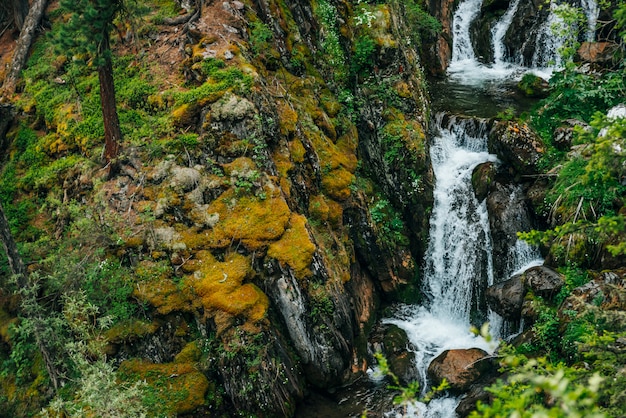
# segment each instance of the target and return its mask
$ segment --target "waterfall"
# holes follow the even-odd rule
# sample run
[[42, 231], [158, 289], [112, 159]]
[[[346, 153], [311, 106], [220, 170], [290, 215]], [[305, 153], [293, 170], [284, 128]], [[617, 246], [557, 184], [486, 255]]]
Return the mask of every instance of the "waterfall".
[[452, 63], [465, 61], [475, 62], [476, 58], [470, 37], [470, 26], [472, 22], [478, 15], [482, 4], [482, 0], [463, 0], [457, 8], [453, 16], [452, 27], [453, 44], [452, 53]]
[[557, 36], [554, 32], [554, 28], [563, 28], [565, 22], [553, 11], [557, 6], [555, 2], [550, 2], [550, 12], [548, 17], [541, 27], [535, 41], [535, 47], [531, 63], [532, 68], [561, 67], [562, 64], [559, 49], [564, 45], [564, 36]]
[[506, 12], [493, 28], [491, 32], [492, 36], [492, 43], [494, 51], [494, 57], [495, 65], [505, 65], [506, 61], [505, 50], [503, 40], [519, 7], [520, 0], [515, 0], [510, 3]]
[[[470, 315], [476, 310], [480, 294], [493, 280], [489, 223], [485, 202], [478, 203], [471, 185], [471, 176], [474, 168], [480, 163], [497, 160], [496, 156], [487, 152], [485, 123], [470, 119], [459, 121], [452, 120], [447, 126], [442, 126], [439, 118], [439, 133], [434, 137], [430, 153], [436, 180], [434, 192], [434, 204], [430, 222], [430, 239], [425, 259], [423, 288], [428, 300], [425, 306], [401, 306], [394, 318], [386, 319], [382, 322], [394, 324], [405, 330], [413, 346], [422, 390], [428, 390], [426, 372], [431, 360], [446, 349], [479, 347], [491, 352], [494, 348], [481, 338], [470, 333]], [[459, 399], [444, 397], [431, 402], [428, 406], [417, 403], [413, 405], [415, 417], [452, 417]]]
[[473, 133], [475, 121], [467, 119], [460, 122], [451, 122], [451, 126], [446, 128], [440, 127], [440, 134], [435, 138], [431, 148], [431, 158], [436, 180], [433, 211], [430, 221], [430, 240], [425, 259], [424, 276], [424, 290], [430, 301], [433, 313], [438, 316], [452, 318], [457, 321], [467, 320], [481, 290], [489, 283], [493, 283], [489, 222], [485, 202], [479, 203], [475, 197], [471, 183], [471, 176], [474, 168], [482, 162], [495, 161], [495, 156], [488, 154], [486, 144], [486, 126], [480, 123], [478, 132]]
[[594, 0], [581, 0], [581, 6], [583, 11], [587, 18], [587, 26], [586, 41], [595, 41], [595, 33], [597, 21], [599, 14], [600, 10], [596, 1]]

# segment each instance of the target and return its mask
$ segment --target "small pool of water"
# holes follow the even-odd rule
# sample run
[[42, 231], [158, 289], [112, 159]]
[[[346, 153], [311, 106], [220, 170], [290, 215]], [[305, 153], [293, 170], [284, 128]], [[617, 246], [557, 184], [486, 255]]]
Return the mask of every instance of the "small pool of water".
[[449, 77], [444, 79], [429, 79], [429, 87], [433, 111], [433, 114], [440, 111], [444, 111], [448, 113], [487, 118], [495, 117], [508, 109], [513, 109], [517, 116], [524, 112], [529, 111], [537, 103], [538, 99], [525, 97], [516, 88], [516, 80], [496, 80], [486, 81], [481, 84], [469, 85]]
[[551, 70], [531, 69], [510, 65], [497, 65], [487, 66], [471, 60], [453, 62], [444, 78], [429, 78], [429, 87], [432, 105], [434, 112], [444, 111], [448, 113], [479, 117], [491, 118], [508, 109], [512, 109], [518, 117], [522, 112], [530, 111], [539, 99], [526, 97], [517, 89], [516, 85], [525, 73], [531, 72], [545, 79], [549, 79], [551, 75]]

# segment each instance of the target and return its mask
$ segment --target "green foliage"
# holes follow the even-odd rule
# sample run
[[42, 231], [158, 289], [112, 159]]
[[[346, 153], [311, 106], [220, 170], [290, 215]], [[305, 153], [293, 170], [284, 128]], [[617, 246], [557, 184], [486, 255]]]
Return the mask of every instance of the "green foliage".
[[55, 398], [41, 413], [41, 417], [50, 417], [65, 416], [73, 418], [78, 418], [87, 416], [139, 418], [148, 416], [148, 411], [153, 417], [156, 410], [147, 408], [142, 401], [146, 389], [146, 382], [138, 381], [133, 384], [120, 383], [118, 376], [112, 365], [102, 360], [91, 363], [87, 362], [82, 364], [80, 370], [80, 376], [76, 383], [77, 390], [71, 399], [64, 399], [60, 396]]
[[531, 117], [531, 123], [542, 135], [544, 141], [551, 143], [553, 130], [558, 127], [562, 120], [573, 118], [584, 121], [590, 121], [593, 115], [598, 111], [604, 113], [611, 107], [621, 102], [626, 91], [626, 81], [624, 75], [624, 69], [604, 73], [600, 76], [580, 72], [573, 68], [568, 67], [564, 70], [556, 73], [550, 79], [551, 95], [540, 103], [540, 106]]
[[336, 8], [327, 0], [320, 0], [314, 10], [319, 19], [321, 27], [320, 35], [321, 37], [320, 45], [326, 62], [329, 68], [333, 70], [332, 72], [335, 82], [343, 82], [346, 76], [345, 59], [344, 51], [340, 42], [340, 36], [337, 23], [338, 15]]
[[560, 271], [565, 276], [565, 283], [555, 298], [555, 303], [559, 305], [569, 296], [572, 290], [589, 282], [591, 279], [587, 271], [580, 268], [574, 264], [569, 263]]
[[408, 245], [409, 241], [404, 232], [404, 224], [399, 213], [395, 209], [387, 199], [379, 198], [370, 208], [370, 215], [379, 230], [381, 238], [388, 244], [402, 246]]
[[118, 321], [131, 318], [137, 311], [137, 305], [130, 301], [130, 297], [133, 290], [132, 284], [128, 279], [131, 275], [129, 270], [121, 265], [119, 260], [105, 259], [85, 268], [85, 280], [81, 287], [86, 293], [87, 300], [97, 306], [102, 313], [111, 317]]
[[63, 24], [56, 40], [59, 46], [59, 52], [63, 54], [71, 54], [88, 57], [93, 60], [96, 66], [102, 66], [104, 57], [110, 58], [109, 37], [114, 28], [114, 20], [126, 10], [124, 0], [62, 0], [60, 4], [63, 11], [71, 13], [69, 19]]
[[[535, 231], [519, 234], [522, 239], [551, 248], [551, 252], [559, 262], [564, 263], [569, 260], [573, 236], [590, 248], [606, 248], [615, 256], [623, 254], [626, 249], [624, 232], [626, 228], [623, 214], [616, 214], [625, 203], [626, 187], [622, 180], [626, 172], [622, 163], [626, 155], [626, 120], [622, 118], [610, 119], [600, 113], [595, 113], [590, 123], [592, 128], [590, 132], [578, 130], [575, 142], [586, 144], [586, 152], [563, 163], [556, 180], [546, 196], [546, 202], [553, 216], [560, 224], [544, 232]], [[583, 260], [575, 259], [577, 263]]]
[[562, 60], [567, 63], [572, 62], [575, 55], [580, 45], [578, 39], [578, 35], [581, 29], [585, 27], [586, 17], [581, 9], [566, 3], [562, 3], [554, 7], [553, 11], [560, 19], [552, 25], [551, 30], [553, 35], [563, 40], [562, 44], [559, 48], [558, 52]]
[[598, 406], [598, 393], [603, 379], [597, 374], [586, 376], [582, 381], [578, 370], [559, 364], [555, 365], [549, 362], [545, 358], [529, 359], [523, 355], [512, 354], [510, 349], [502, 349], [501, 353], [505, 354], [503, 370], [513, 373], [505, 381], [499, 381], [488, 389], [494, 396], [493, 404], [487, 405], [479, 402], [476, 410], [469, 416], [474, 418], [481, 417], [485, 418], [508, 417], [529, 418], [533, 417], [568, 418], [572, 417], [585, 418], [591, 417], [598, 418], [607, 416]]
[[539, 312], [538, 317], [533, 325], [532, 329], [534, 333], [534, 337], [533, 342], [539, 351], [546, 353], [553, 359], [558, 359], [561, 341], [560, 342], [559, 321], [555, 308], [546, 305], [538, 298], [536, 298]]
[[376, 45], [374, 40], [370, 36], [364, 35], [356, 39], [355, 44], [355, 49], [354, 54], [350, 63], [350, 74], [355, 77], [361, 74], [366, 73], [371, 70], [374, 64], [373, 56], [376, 49]]
[[231, 66], [226, 66], [224, 62], [213, 58], [209, 58], [202, 61], [200, 66], [201, 72], [208, 78], [205, 82], [199, 86], [186, 91], [164, 92], [164, 98], [167, 99], [172, 96], [178, 105], [186, 103], [194, 103], [206, 98], [211, 97], [217, 93], [233, 90], [237, 94], [246, 94], [250, 91], [253, 81], [252, 77], [244, 73], [238, 68]]
[[423, 5], [419, 1], [413, 0], [403, 1], [406, 20], [411, 30], [409, 35], [411, 38], [415, 46], [420, 47], [423, 40], [430, 40], [435, 38], [442, 30], [442, 24], [434, 17], [424, 10]]
[[268, 25], [259, 20], [251, 21], [249, 25], [250, 31], [250, 38], [251, 50], [256, 57], [271, 47], [271, 42], [273, 39], [273, 35], [272, 31]]

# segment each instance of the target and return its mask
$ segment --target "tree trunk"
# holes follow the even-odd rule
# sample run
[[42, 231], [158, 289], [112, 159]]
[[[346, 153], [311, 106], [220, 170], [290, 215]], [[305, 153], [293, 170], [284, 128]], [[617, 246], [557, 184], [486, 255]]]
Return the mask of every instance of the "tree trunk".
[[15, 91], [16, 86], [19, 75], [25, 65], [29, 50], [33, 40], [36, 29], [43, 15], [47, 4], [47, 0], [34, 0], [32, 5], [24, 22], [7, 75], [4, 82], [3, 89], [3, 95], [7, 97], [11, 96]]
[[1, 203], [0, 201], [0, 239], [6, 253], [12, 273], [18, 277], [18, 288], [23, 288], [26, 284], [26, 268], [17, 250], [17, 248]]
[[104, 39], [102, 43], [100, 55], [102, 62], [98, 68], [98, 72], [100, 87], [101, 107], [103, 118], [104, 127], [105, 145], [104, 155], [105, 161], [109, 165], [109, 173], [114, 174], [116, 166], [115, 160], [118, 155], [122, 136], [117, 112], [111, 55], [108, 34], [105, 34]]

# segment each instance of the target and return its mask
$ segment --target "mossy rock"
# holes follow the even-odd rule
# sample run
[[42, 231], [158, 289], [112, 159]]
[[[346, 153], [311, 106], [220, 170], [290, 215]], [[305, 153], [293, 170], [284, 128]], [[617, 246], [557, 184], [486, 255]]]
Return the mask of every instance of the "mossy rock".
[[108, 341], [115, 344], [128, 341], [132, 341], [155, 333], [160, 328], [161, 324], [157, 321], [150, 322], [137, 319], [131, 319], [117, 323], [106, 331], [105, 335]]
[[200, 347], [200, 343], [197, 341], [192, 341], [185, 346], [174, 358], [174, 363], [193, 363], [197, 362], [201, 359], [202, 355], [202, 351]]
[[241, 316], [251, 323], [257, 322], [264, 318], [269, 305], [269, 301], [266, 295], [255, 285], [251, 283], [243, 283], [245, 279], [252, 277], [253, 273], [251, 262], [248, 258], [240, 254], [231, 252], [226, 254], [223, 261], [218, 261], [209, 251], [199, 251], [196, 256], [199, 261], [197, 270], [193, 276], [186, 279], [185, 284], [193, 289], [200, 298], [206, 312], [213, 315], [218, 311], [233, 317]]
[[131, 359], [122, 362], [118, 370], [123, 379], [129, 381], [145, 381], [149, 385], [146, 390], [155, 404], [155, 409], [161, 410], [168, 415], [174, 415], [189, 414], [205, 404], [205, 396], [210, 385], [205, 375], [198, 371], [192, 363], [171, 363], [157, 364], [139, 359]]
[[219, 214], [219, 220], [212, 229], [206, 233], [206, 242], [209, 248], [224, 248], [239, 241], [248, 249], [255, 250], [282, 236], [290, 216], [290, 211], [278, 188], [271, 185], [266, 185], [263, 191], [265, 195], [261, 197], [255, 196], [238, 196], [236, 190], [232, 188], [226, 191], [210, 204], [207, 210], [208, 213], [215, 213]]
[[528, 97], [537, 98], [544, 98], [548, 96], [550, 92], [549, 84], [547, 81], [540, 77], [531, 73], [526, 73], [522, 78], [517, 85], [518, 90]]
[[324, 222], [328, 221], [330, 208], [324, 196], [325, 195], [317, 195], [315, 196], [311, 196], [309, 200], [309, 206], [308, 208], [310, 216], [314, 219], [319, 221]]
[[199, 106], [195, 103], [184, 103], [172, 111], [172, 122], [174, 126], [179, 127], [183, 127], [192, 126], [196, 124], [199, 113]]
[[295, 163], [303, 163], [305, 160], [306, 150], [302, 143], [299, 139], [295, 139], [289, 142], [289, 148], [291, 155], [291, 160]]
[[278, 105], [278, 109], [280, 132], [282, 135], [289, 136], [295, 133], [297, 127], [298, 119], [298, 114], [290, 105], [285, 102], [280, 102]]
[[294, 272], [297, 278], [304, 278], [312, 275], [309, 267], [313, 260], [313, 256], [316, 249], [315, 245], [311, 241], [306, 225], [306, 218], [298, 214], [292, 214], [289, 225], [280, 240], [274, 242], [269, 246], [267, 255], [278, 260], [282, 264], [288, 265]]
[[333, 170], [322, 176], [322, 189], [327, 195], [336, 200], [343, 201], [350, 197], [351, 194], [350, 185], [354, 182], [355, 178], [353, 174], [343, 168], [340, 168]]
[[193, 296], [188, 289], [181, 288], [169, 278], [155, 281], [145, 281], [137, 283], [133, 291], [133, 297], [137, 298], [139, 301], [146, 302], [155, 307], [159, 314], [164, 315], [177, 311], [182, 312], [194, 312], [196, 309]]

